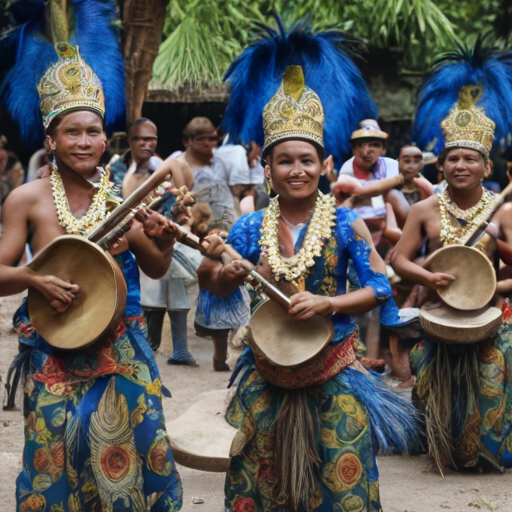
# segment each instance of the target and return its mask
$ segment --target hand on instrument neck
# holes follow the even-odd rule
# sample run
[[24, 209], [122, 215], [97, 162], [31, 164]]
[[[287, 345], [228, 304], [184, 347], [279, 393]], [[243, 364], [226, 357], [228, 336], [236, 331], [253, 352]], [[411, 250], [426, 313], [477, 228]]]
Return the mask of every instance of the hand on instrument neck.
[[145, 208], [140, 208], [135, 217], [142, 225], [144, 232], [149, 239], [154, 239], [156, 244], [162, 251], [166, 250], [174, 245], [178, 228], [177, 226], [162, 215]]

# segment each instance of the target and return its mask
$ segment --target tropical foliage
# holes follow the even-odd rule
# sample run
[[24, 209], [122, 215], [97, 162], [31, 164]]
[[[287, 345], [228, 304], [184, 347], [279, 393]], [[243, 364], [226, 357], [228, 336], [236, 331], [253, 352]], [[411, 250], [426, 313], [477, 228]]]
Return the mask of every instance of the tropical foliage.
[[478, 33], [491, 33], [498, 46], [504, 47], [511, 43], [512, 9], [510, 0], [464, 0], [456, 3], [451, 0], [347, 0], [340, 2], [321, 0], [222, 0], [171, 0], [168, 7], [163, 42], [153, 70], [153, 82], [172, 90], [184, 84], [195, 87], [205, 83], [219, 83], [229, 64], [255, 36], [253, 21], [268, 22], [269, 12], [278, 12], [287, 27], [306, 17], [314, 30], [339, 28], [360, 39], [370, 47], [391, 48], [400, 58], [400, 68], [404, 71], [422, 74], [428, 70], [439, 53], [452, 49], [459, 43], [472, 44]]

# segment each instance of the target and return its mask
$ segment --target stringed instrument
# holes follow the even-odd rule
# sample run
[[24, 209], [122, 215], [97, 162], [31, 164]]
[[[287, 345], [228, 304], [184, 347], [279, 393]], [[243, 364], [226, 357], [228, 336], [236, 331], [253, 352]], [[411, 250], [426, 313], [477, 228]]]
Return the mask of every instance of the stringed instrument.
[[[37, 254], [28, 266], [40, 275], [56, 275], [79, 286], [80, 290], [77, 296], [64, 312], [58, 312], [38, 289], [30, 288], [28, 292], [28, 305], [30, 321], [39, 334], [53, 347], [63, 350], [74, 350], [85, 349], [100, 339], [113, 334], [122, 319], [126, 303], [127, 289], [123, 273], [118, 263], [106, 250], [110, 243], [124, 234], [130, 227], [131, 221], [137, 212], [137, 208], [146, 201], [149, 194], [155, 189], [170, 178], [168, 171], [164, 169], [156, 172], [118, 207], [86, 237], [74, 235], [64, 235], [56, 238]], [[155, 208], [162, 202], [162, 198], [150, 200], [149, 208]]]

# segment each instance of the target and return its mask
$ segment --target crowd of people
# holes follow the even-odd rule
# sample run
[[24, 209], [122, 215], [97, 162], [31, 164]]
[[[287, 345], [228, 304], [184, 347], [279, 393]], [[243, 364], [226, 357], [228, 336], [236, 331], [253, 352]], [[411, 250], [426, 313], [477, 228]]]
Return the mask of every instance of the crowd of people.
[[[202, 116], [190, 120], [183, 129], [183, 148], [164, 159], [157, 155], [158, 127], [148, 118], [132, 120], [126, 135], [129, 150], [109, 155], [104, 167], [100, 165], [109, 144], [105, 128], [107, 87], [69, 41], [58, 40], [54, 61], [33, 86], [39, 97], [47, 147], [34, 155], [27, 173], [8, 147], [7, 137], [0, 136], [2, 231], [0, 242], [0, 295], [30, 292], [13, 317], [20, 344], [7, 381], [8, 406], [13, 407], [19, 376], [24, 375], [25, 450], [15, 492], [19, 512], [176, 511], [182, 507], [182, 486], [165, 423], [161, 399], [169, 395], [153, 354], [160, 349], [164, 316], [169, 315], [173, 347], [168, 364], [198, 366], [187, 345], [188, 312], [193, 311], [196, 334], [213, 340], [213, 371], [230, 372], [231, 397], [225, 420], [236, 429], [225, 484], [226, 509], [232, 512], [380, 512], [378, 453], [425, 453], [441, 472], [448, 466], [460, 471], [503, 472], [512, 466], [512, 310], [508, 297], [512, 292], [512, 222], [509, 186], [499, 196], [483, 186], [491, 171], [490, 154], [499, 128], [483, 101], [486, 86], [470, 76], [458, 88], [439, 125], [443, 137], [436, 157], [412, 143], [403, 146], [396, 160], [385, 155], [389, 137], [371, 117], [368, 92], [356, 67], [329, 36], [313, 35], [298, 27], [288, 34], [272, 34], [243, 53], [230, 68], [231, 99], [221, 128]], [[88, 239], [107, 251], [109, 263], [126, 286], [116, 296], [123, 309], [85, 349], [62, 351], [38, 331], [54, 317], [75, 321], [88, 298], [78, 278], [70, 278], [50, 250], [56, 243]], [[158, 206], [139, 208], [128, 226], [110, 238], [95, 238], [100, 227], [158, 176], [171, 180], [159, 193]], [[250, 325], [265, 303], [274, 308], [262, 321], [273, 324], [284, 307], [284, 325], [268, 325], [262, 340]], [[248, 333], [234, 369], [227, 364], [229, 336], [236, 331]], [[382, 382], [385, 371], [413, 390], [412, 403]], [[338, 79], [344, 73], [345, 93], [333, 97], [327, 83]], [[433, 184], [422, 175], [422, 168], [435, 162], [440, 180]], [[310, 336], [304, 345], [286, 335], [298, 329]], [[36, 299], [52, 308], [48, 317], [38, 317]], [[340, 161], [341, 147], [351, 147], [352, 154]], [[40, 272], [42, 256], [55, 264]], [[262, 59], [272, 72], [262, 72]], [[319, 191], [330, 182], [330, 193]], [[266, 45], [270, 53], [254, 51]], [[18, 265], [24, 256], [30, 265]]]

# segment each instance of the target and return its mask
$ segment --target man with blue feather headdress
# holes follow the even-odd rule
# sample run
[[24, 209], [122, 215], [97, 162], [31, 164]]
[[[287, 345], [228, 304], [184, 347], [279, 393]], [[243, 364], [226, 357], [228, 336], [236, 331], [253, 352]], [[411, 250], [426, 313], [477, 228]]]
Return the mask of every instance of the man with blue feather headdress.
[[[253, 344], [240, 356], [230, 382], [237, 388], [225, 418], [239, 430], [231, 448], [232, 457], [225, 484], [226, 507], [230, 511], [334, 512], [338, 510], [381, 511], [376, 451], [403, 451], [417, 436], [416, 417], [410, 405], [387, 390], [356, 361], [353, 346], [359, 335], [352, 315], [388, 302], [392, 294], [382, 264], [363, 220], [346, 208], [337, 208], [333, 196], [324, 196], [318, 189], [319, 177], [327, 172], [326, 153], [341, 154], [338, 137], [343, 118], [355, 122], [344, 96], [371, 102], [361, 78], [350, 59], [336, 47], [341, 37], [339, 33], [313, 34], [296, 28], [287, 34], [284, 30], [252, 45], [230, 68], [231, 98], [225, 120], [227, 130], [235, 140], [258, 140], [261, 133], [266, 176], [277, 195], [266, 210], [250, 213], [240, 218], [231, 230], [228, 241], [245, 261], [235, 260], [225, 265], [205, 258], [198, 272], [201, 286], [230, 302], [247, 276], [246, 266], [257, 265], [259, 273], [293, 296], [286, 316], [293, 321], [305, 321], [320, 314], [335, 331], [331, 341], [310, 361], [300, 365], [276, 364]], [[361, 283], [361, 290], [346, 294], [347, 260], [352, 259]], [[210, 237], [210, 254], [219, 255], [226, 249], [223, 240]], [[287, 334], [283, 332], [270, 340], [277, 345]], [[327, 93], [338, 86], [337, 101]], [[294, 351], [281, 348], [284, 360]], [[354, 103], [363, 110], [372, 106]]]
[[[14, 388], [10, 388], [7, 407], [14, 405], [15, 385], [24, 375], [25, 443], [22, 468], [16, 484], [17, 512], [58, 512], [131, 511], [174, 512], [182, 507], [182, 489], [165, 428], [162, 404], [163, 388], [155, 361], [148, 344], [140, 303], [138, 264], [148, 275], [158, 279], [165, 273], [173, 256], [174, 237], [172, 231], [157, 228], [165, 219], [157, 214], [146, 214], [143, 223], [136, 223], [126, 235], [108, 246], [123, 274], [127, 289], [126, 306], [114, 333], [103, 336], [85, 351], [64, 351], [51, 346], [32, 326], [26, 299], [16, 313], [13, 322], [19, 337], [19, 352], [9, 372]], [[29, 108], [39, 103], [47, 142], [54, 156], [50, 175], [19, 187], [8, 197], [2, 212], [3, 235], [0, 241], [0, 289], [3, 296], [19, 293], [28, 289], [40, 291], [41, 299], [50, 303], [56, 317], [70, 307], [81, 291], [77, 285], [63, 279], [57, 262], [55, 275], [41, 275], [29, 266], [16, 267], [28, 241], [35, 255], [64, 233], [84, 236], [106, 218], [112, 194], [108, 174], [98, 165], [106, 146], [105, 119], [105, 93], [110, 90], [108, 72], [103, 83], [70, 40], [78, 39], [87, 54], [88, 35], [108, 46], [112, 41], [112, 23], [116, 7], [108, 2], [77, 0], [72, 5], [77, 16], [74, 27], [82, 29], [92, 17], [101, 21], [88, 27], [94, 34], [82, 31], [70, 37], [65, 2], [48, 3], [55, 46], [44, 40], [41, 32], [30, 33], [31, 23], [45, 18], [45, 6], [42, 1], [19, 34], [17, 70], [30, 65], [33, 54], [23, 54], [24, 48], [44, 46], [50, 65], [30, 84], [22, 84], [28, 94], [22, 98], [28, 109], [21, 119], [17, 116], [23, 113], [16, 89], [18, 75], [11, 73], [6, 82], [7, 102], [13, 116], [21, 121], [25, 129], [37, 130], [39, 124], [24, 125], [33, 113]], [[110, 57], [113, 77], [120, 59], [118, 52]], [[169, 163], [170, 169], [182, 167], [175, 161]], [[110, 98], [109, 104], [115, 106], [116, 98]]]
[[[511, 364], [512, 312], [509, 300], [503, 301], [502, 312], [488, 303], [494, 292], [503, 296], [511, 296], [511, 281], [494, 281], [499, 257], [509, 264], [512, 236], [510, 215], [503, 215], [504, 206], [496, 212], [500, 201], [481, 184], [490, 171], [490, 153], [495, 139], [502, 140], [511, 130], [512, 92], [504, 84], [512, 78], [511, 55], [483, 48], [480, 38], [472, 50], [462, 49], [443, 58], [421, 88], [413, 135], [420, 145], [436, 145], [439, 168], [446, 180], [446, 189], [412, 206], [400, 241], [395, 248], [393, 264], [397, 274], [428, 289], [430, 303], [423, 306], [420, 315], [425, 332], [423, 341], [413, 349], [410, 360], [417, 382], [414, 392], [418, 405], [425, 413], [430, 457], [442, 472], [445, 465], [460, 470], [503, 472], [512, 466], [512, 422], [510, 416], [512, 397]], [[451, 261], [452, 272], [444, 272], [429, 265], [420, 266], [413, 262], [415, 251], [426, 241], [432, 254], [428, 261], [433, 262], [445, 249], [461, 246], [468, 258], [460, 257], [460, 261]], [[469, 265], [469, 251], [484, 253], [478, 269], [467, 281], [453, 276]], [[475, 300], [487, 296], [477, 309], [462, 302]], [[462, 292], [449, 291], [456, 284]], [[491, 286], [490, 297], [484, 292]], [[440, 301], [438, 294], [447, 302]]]

